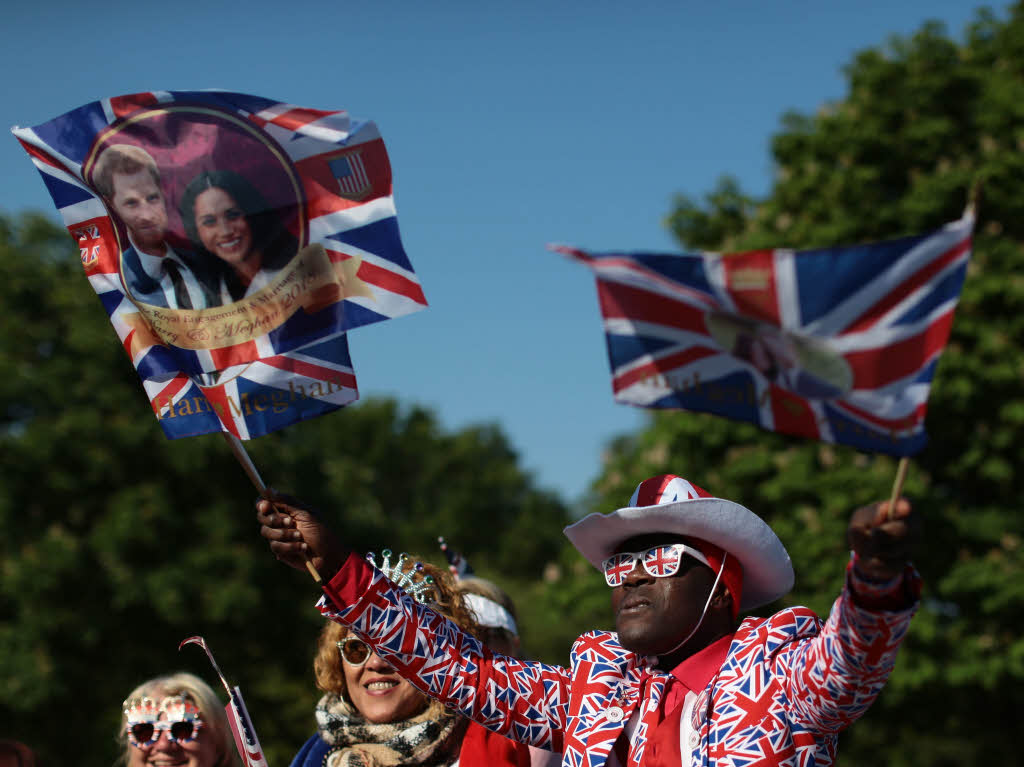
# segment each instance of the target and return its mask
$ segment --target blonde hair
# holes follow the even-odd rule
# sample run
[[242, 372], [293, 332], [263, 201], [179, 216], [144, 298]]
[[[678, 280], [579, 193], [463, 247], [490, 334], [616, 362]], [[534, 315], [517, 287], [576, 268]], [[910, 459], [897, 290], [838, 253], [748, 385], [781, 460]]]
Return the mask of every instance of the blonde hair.
[[[121, 709], [127, 708], [130, 703], [145, 697], [156, 699], [180, 694], [184, 694], [199, 707], [203, 726], [200, 732], [200, 737], [208, 738], [215, 744], [217, 756], [213, 767], [234, 767], [237, 763], [233, 740], [224, 707], [215, 693], [202, 679], [190, 673], [180, 672], [154, 678], [139, 685], [125, 699]], [[132, 747], [128, 742], [126, 728], [127, 720], [123, 712], [118, 740], [122, 747], [122, 762], [127, 765]]]
[[113, 173], [133, 174], [143, 170], [148, 170], [158, 188], [161, 182], [159, 170], [153, 157], [143, 148], [129, 144], [114, 144], [103, 150], [93, 167], [92, 176], [93, 184], [103, 197], [110, 199], [114, 197], [113, 182]]
[[[337, 694], [349, 700], [342, 663], [336, 643], [350, 634], [349, 628], [329, 620], [319, 635], [316, 654], [314, 660], [314, 674], [318, 689]], [[433, 588], [434, 600], [428, 606], [450, 619], [463, 629], [475, 636], [479, 634], [479, 628], [472, 613], [455, 584], [450, 573], [424, 561], [423, 576], [430, 575], [434, 580]], [[418, 558], [411, 557], [406, 569], [413, 567]]]

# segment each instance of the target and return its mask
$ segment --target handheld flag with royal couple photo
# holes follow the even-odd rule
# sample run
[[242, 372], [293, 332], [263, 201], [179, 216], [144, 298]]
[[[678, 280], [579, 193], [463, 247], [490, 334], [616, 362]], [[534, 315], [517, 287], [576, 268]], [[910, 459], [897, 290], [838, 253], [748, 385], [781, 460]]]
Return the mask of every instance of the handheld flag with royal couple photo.
[[[12, 129], [38, 170], [68, 230], [79, 243], [82, 267], [137, 371], [162, 430], [169, 439], [220, 432], [262, 496], [268, 489], [240, 442], [346, 406], [359, 397], [346, 336], [349, 330], [423, 309], [427, 303], [399, 236], [388, 156], [376, 125], [341, 112], [307, 109], [251, 95], [214, 91], [156, 91], [94, 101], [32, 128]], [[200, 727], [197, 703], [176, 699], [167, 711], [141, 701], [125, 710], [130, 744], [150, 748], [171, 725], [171, 712]], [[207, 652], [230, 697], [226, 711], [237, 749], [247, 767], [267, 766], [239, 690], [228, 686], [201, 637], [191, 638]], [[145, 743], [133, 741], [133, 728], [149, 728]]]
[[400, 239], [392, 193], [392, 175], [384, 143], [374, 123], [350, 117], [346, 112], [307, 109], [251, 95], [213, 91], [157, 91], [94, 101], [35, 127], [12, 129], [40, 173], [69, 231], [79, 243], [83, 268], [139, 374], [159, 422], [169, 439], [220, 431], [246, 440], [347, 405], [359, 396], [345, 333], [351, 329], [423, 309], [427, 302]]

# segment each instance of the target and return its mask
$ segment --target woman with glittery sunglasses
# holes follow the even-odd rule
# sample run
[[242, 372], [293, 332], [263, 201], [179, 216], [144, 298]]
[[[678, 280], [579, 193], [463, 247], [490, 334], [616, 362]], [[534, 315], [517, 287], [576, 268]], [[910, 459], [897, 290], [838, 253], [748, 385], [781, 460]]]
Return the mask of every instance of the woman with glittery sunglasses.
[[[309, 739], [292, 761], [292, 767], [388, 767], [402, 765], [478, 767], [529, 767], [529, 749], [470, 722], [417, 690], [344, 626], [329, 621], [320, 634], [314, 668], [317, 686], [326, 693], [316, 706], [317, 733]], [[417, 570], [416, 583], [430, 583], [429, 589], [414, 596], [479, 638], [481, 630], [449, 573], [427, 563], [415, 563], [404, 554], [395, 567], [393, 580], [403, 581], [402, 572]], [[402, 587], [412, 594], [412, 576]]]
[[198, 677], [185, 672], [149, 679], [133, 690], [124, 701], [120, 737], [124, 749], [121, 762], [127, 767], [152, 767], [171, 763], [177, 767], [237, 767], [238, 761], [224, 709], [214, 691]]

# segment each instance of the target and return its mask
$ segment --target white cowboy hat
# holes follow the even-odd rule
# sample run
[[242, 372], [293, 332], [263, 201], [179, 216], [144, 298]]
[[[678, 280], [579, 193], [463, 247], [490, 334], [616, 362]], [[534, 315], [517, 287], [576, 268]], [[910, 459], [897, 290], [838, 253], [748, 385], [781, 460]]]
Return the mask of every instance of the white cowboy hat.
[[635, 536], [653, 533], [673, 533], [709, 542], [719, 547], [739, 561], [743, 569], [741, 610], [749, 610], [771, 602], [783, 596], [793, 587], [794, 573], [788, 553], [772, 529], [758, 516], [738, 503], [715, 497], [684, 479], [673, 475], [658, 475], [639, 484], [627, 507], [608, 514], [593, 513], [564, 529], [564, 533], [581, 554], [600, 571], [604, 560], [611, 556], [622, 542]]

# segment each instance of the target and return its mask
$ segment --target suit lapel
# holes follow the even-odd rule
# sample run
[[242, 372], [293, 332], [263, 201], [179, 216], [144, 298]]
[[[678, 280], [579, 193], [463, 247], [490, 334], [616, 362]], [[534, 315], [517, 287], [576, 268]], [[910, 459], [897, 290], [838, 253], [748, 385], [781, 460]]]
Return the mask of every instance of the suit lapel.
[[[666, 675], [657, 671], [652, 675], [639, 665], [639, 657], [620, 646], [615, 635], [607, 632], [592, 632], [578, 641], [573, 653], [573, 676], [570, 713], [572, 721], [571, 732], [566, 744], [567, 764], [602, 767], [630, 718], [639, 710], [639, 717], [629, 758], [630, 767], [638, 767], [651, 729], [657, 724], [658, 712], [665, 689]], [[644, 679], [648, 679], [646, 693], [642, 696]]]

